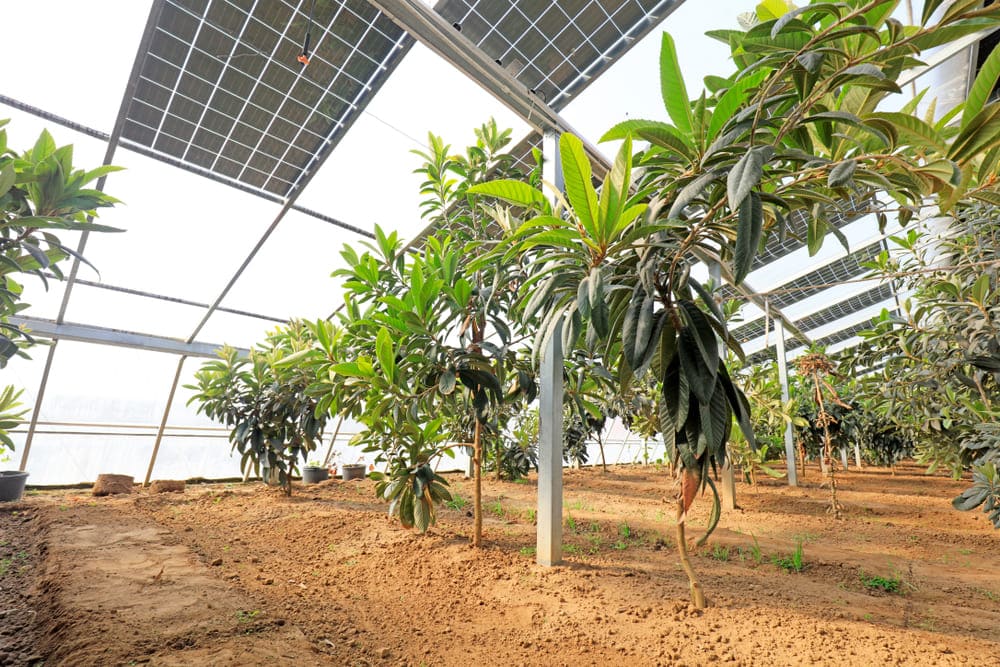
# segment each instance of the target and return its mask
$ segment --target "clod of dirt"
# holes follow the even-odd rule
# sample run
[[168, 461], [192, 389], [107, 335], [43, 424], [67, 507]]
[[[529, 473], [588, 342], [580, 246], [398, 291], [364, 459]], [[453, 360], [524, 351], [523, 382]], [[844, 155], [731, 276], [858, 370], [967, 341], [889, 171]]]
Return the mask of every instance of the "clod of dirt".
[[149, 490], [151, 494], [164, 493], [184, 493], [186, 484], [184, 480], [155, 480], [150, 485]]
[[134, 479], [132, 476], [113, 474], [100, 474], [97, 479], [93, 487], [92, 492], [93, 496], [103, 496], [117, 494], [131, 494], [133, 490]]

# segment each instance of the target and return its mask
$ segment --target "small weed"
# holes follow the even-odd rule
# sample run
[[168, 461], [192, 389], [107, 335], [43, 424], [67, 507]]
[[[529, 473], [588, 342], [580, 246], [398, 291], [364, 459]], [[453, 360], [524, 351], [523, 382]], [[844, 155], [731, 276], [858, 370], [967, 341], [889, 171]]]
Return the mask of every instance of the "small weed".
[[632, 534], [632, 531], [630, 527], [627, 522], [622, 522], [618, 528], [618, 534], [623, 538], [627, 540]]
[[613, 549], [620, 550], [625, 550], [628, 548], [628, 544], [626, 542], [622, 541], [616, 541], [612, 546]]
[[598, 533], [594, 533], [587, 536], [587, 538], [591, 545], [591, 548], [589, 549], [589, 553], [594, 554], [598, 553], [603, 541], [601, 535]]
[[0, 578], [4, 577], [10, 569], [11, 562], [11, 558], [0, 559]]
[[586, 504], [580, 499], [567, 503], [567, 509], [581, 511], [594, 511], [594, 507]]
[[772, 563], [788, 572], [800, 572], [804, 569], [803, 546], [803, 540], [797, 539], [795, 551], [791, 555], [785, 556], [772, 556]]
[[663, 521], [665, 517], [663, 511], [658, 509], [655, 514], [655, 519], [658, 523], [659, 522]]
[[568, 514], [565, 520], [565, 524], [568, 531], [573, 533], [577, 533], [577, 524], [575, 518], [571, 515]]
[[536, 553], [536, 547], [531, 547], [525, 546], [520, 549], [519, 552], [522, 556], [534, 556]]
[[867, 621], [872, 622], [874, 618], [874, 617], [871, 613], [867, 613], [863, 615], [863, 619]]
[[728, 546], [720, 545], [714, 545], [711, 554], [712, 558], [716, 560], [725, 562], [729, 560], [730, 556], [730, 550]]
[[501, 498], [499, 498], [489, 506], [489, 510], [492, 514], [498, 518], [504, 518], [506, 513], [503, 507]]
[[530, 509], [525, 510], [524, 514], [526, 521], [533, 524], [536, 523], [537, 517], [537, 510], [533, 508], [528, 508]]
[[749, 552], [751, 557], [755, 563], [759, 564], [763, 562], [763, 555], [758, 541], [754, 534], [750, 533], [753, 543], [752, 547], [750, 547]]
[[865, 588], [870, 591], [880, 590], [889, 593], [900, 593], [902, 580], [896, 576], [887, 577], [871, 574], [866, 574], [863, 570], [859, 572], [859, 580]]
[[236, 617], [239, 623], [248, 623], [254, 620], [261, 613], [260, 610], [255, 610], [249, 611], [241, 610], [236, 613]]
[[958, 550], [960, 554], [965, 555], [971, 555], [973, 552], [973, 550], [968, 548], [962, 548]]
[[596, 522], [591, 522], [588, 527], [588, 530], [592, 533], [596, 533], [600, 532], [600, 524]]
[[446, 507], [453, 510], [459, 511], [463, 510], [467, 503], [467, 500], [460, 495], [456, 493], [454, 493], [451, 500], [450, 500], [445, 503]]
[[514, 480], [514, 484], [527, 485], [529, 482], [529, 480], [525, 478], [521, 477]]
[[571, 544], [563, 544], [563, 551], [568, 554], [576, 554], [580, 553], [580, 549], [577, 545]]
[[995, 602], [1000, 601], [1000, 594], [992, 590], [984, 588], [976, 588], [975, 591], [981, 594], [988, 599]]

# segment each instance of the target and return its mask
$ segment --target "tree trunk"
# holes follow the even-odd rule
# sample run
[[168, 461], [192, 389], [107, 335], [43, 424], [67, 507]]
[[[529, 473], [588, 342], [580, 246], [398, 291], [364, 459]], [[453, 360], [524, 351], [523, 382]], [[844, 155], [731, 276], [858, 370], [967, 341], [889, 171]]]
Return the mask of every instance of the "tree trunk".
[[502, 443], [500, 438], [497, 438], [494, 457], [495, 473], [495, 479], [497, 482], [501, 481], [501, 469], [502, 447]]
[[474, 547], [480, 547], [482, 540], [482, 500], [481, 496], [482, 476], [482, 460], [481, 427], [477, 417], [475, 424], [474, 439], [473, 446], [474, 450], [473, 457], [474, 479], [474, 531], [472, 543]]
[[598, 434], [597, 438], [601, 457], [602, 468], [604, 473], [608, 473], [607, 466], [605, 457], [605, 453], [603, 445], [603, 441], [602, 437]]
[[[831, 504], [830, 511], [836, 520], [841, 518], [841, 509], [837, 499], [836, 490], [836, 480], [834, 471], [832, 445], [831, 439], [829, 433], [828, 427], [824, 422], [824, 458], [826, 467], [827, 477], [830, 484], [831, 494]], [[821, 417], [826, 413], [821, 409]]]
[[685, 534], [683, 500], [678, 500], [676, 535], [678, 552], [682, 568], [689, 579], [691, 598], [691, 602], [696, 609], [702, 609], [706, 606], [704, 594], [700, 583], [697, 578], [688, 556]]

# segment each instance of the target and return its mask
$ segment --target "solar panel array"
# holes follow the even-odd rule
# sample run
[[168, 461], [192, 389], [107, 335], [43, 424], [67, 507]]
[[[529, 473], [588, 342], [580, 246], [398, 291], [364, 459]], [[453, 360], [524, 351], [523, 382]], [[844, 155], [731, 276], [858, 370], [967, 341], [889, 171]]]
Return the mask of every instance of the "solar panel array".
[[[125, 122], [122, 140], [154, 149], [158, 153], [268, 193], [286, 197], [301, 186], [323, 156], [332, 150], [413, 41], [394, 23], [363, 0], [316, 3], [312, 15], [306, 2], [245, 2], [197, 0], [165, 0], [148, 52], [140, 54], [141, 70]], [[308, 65], [298, 62], [308, 34], [310, 38]]]
[[654, 27], [681, 2], [677, 0], [561, 0], [546, 2], [531, 0], [500, 2], [493, 0], [444, 0], [435, 7], [441, 15], [553, 109], [560, 110], [585, 88], [604, 68]]

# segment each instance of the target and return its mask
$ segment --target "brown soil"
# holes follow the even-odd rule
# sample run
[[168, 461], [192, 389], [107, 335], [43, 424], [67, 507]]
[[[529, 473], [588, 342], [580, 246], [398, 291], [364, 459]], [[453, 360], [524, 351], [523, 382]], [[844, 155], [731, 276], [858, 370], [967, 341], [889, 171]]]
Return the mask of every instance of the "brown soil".
[[[829, 494], [811, 469], [805, 486], [793, 490], [774, 482], [738, 489], [740, 510], [723, 515], [718, 531], [692, 558], [710, 602], [704, 611], [692, 609], [673, 543], [672, 480], [657, 468], [619, 467], [604, 475], [599, 469], [565, 472], [565, 565], [545, 569], [534, 564], [534, 483], [487, 482], [484, 487], [485, 549], [470, 549], [471, 506], [439, 509], [437, 526], [421, 537], [389, 521], [368, 480], [297, 488], [291, 499], [259, 485], [190, 485], [184, 495], [140, 495], [96, 499], [79, 492], [35, 492], [21, 504], [0, 506], [0, 641], [0, 665], [247, 665], [396, 664], [459, 665], [702, 664], [725, 662], [741, 665], [917, 665], [994, 664], [1000, 649], [1000, 536], [980, 514], [955, 512], [948, 502], [964, 485], [905, 466], [894, 476], [881, 468], [843, 474], [839, 486], [845, 519], [836, 521], [825, 512]], [[803, 544], [803, 571], [788, 571], [773, 560], [790, 557], [798, 541]], [[709, 502], [702, 498], [692, 512], [690, 532], [698, 533], [705, 524]], [[450, 475], [452, 492], [469, 500], [472, 483]], [[899, 593], [872, 590], [874, 576], [897, 582]]]

